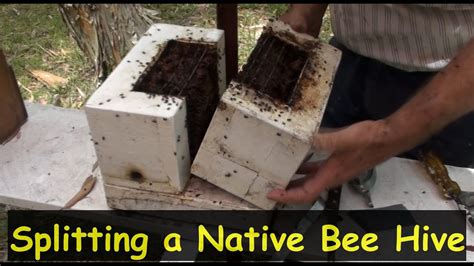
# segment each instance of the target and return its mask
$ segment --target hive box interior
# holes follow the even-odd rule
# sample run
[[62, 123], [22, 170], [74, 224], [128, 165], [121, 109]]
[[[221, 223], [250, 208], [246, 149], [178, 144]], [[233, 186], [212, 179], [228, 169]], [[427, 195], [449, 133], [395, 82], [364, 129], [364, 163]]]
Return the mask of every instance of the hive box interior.
[[[197, 43], [174, 40], [169, 40], [157, 60], [150, 65], [140, 77], [132, 90], [147, 93], [152, 97], [158, 95], [173, 96], [186, 99], [186, 111], [188, 136], [191, 160], [192, 161], [195, 156], [209, 124], [219, 99], [219, 93], [217, 71], [217, 48], [211, 44]], [[172, 96], [171, 98], [164, 98], [162, 104], [165, 106], [171, 106], [176, 104], [175, 100]]]
[[267, 96], [279, 103], [291, 106], [300, 96], [300, 92], [296, 86], [305, 65], [308, 59], [308, 52], [292, 44], [283, 41], [269, 31], [263, 33], [260, 37], [248, 60], [236, 77], [236, 81], [254, 90], [261, 96]]

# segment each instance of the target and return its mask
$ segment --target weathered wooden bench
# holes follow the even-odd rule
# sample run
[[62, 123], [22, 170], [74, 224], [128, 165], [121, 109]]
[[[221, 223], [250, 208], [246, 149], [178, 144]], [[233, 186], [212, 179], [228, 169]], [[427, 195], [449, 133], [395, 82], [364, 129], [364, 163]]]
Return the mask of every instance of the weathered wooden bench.
[[[84, 111], [26, 103], [29, 116], [28, 122], [22, 127], [18, 135], [0, 148], [0, 204], [20, 208], [50, 210], [60, 209], [79, 189], [87, 176], [91, 174], [91, 169], [95, 162], [96, 158]], [[435, 184], [428, 178], [420, 162], [397, 158], [393, 158], [376, 167], [377, 180], [371, 194], [375, 208], [401, 204], [411, 210], [457, 210], [455, 202], [442, 199]], [[146, 192], [130, 190], [108, 202], [114, 207], [128, 209], [130, 201], [142, 198], [141, 209], [255, 209], [257, 208], [197, 178], [191, 178], [192, 183], [182, 195], [172, 198], [165, 196], [161, 202], [147, 200]], [[91, 193], [85, 198], [74, 205], [72, 209], [85, 210], [109, 210], [100, 173], [96, 172], [98, 181]], [[447, 166], [451, 176], [465, 191], [474, 191], [474, 169]], [[367, 208], [364, 198], [345, 185], [342, 190], [340, 208], [344, 210], [363, 209]], [[467, 227], [467, 245], [474, 245], [474, 229]], [[467, 251], [467, 261], [474, 261], [474, 252]], [[292, 209], [306, 209], [311, 206], [283, 206]]]

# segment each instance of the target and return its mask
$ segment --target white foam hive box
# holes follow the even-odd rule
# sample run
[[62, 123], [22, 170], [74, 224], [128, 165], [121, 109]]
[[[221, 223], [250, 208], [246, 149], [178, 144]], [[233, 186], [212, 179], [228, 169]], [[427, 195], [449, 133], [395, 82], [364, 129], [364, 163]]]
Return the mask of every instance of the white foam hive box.
[[196, 175], [241, 198], [263, 209], [271, 209], [275, 206], [275, 202], [267, 199], [266, 194], [275, 188], [285, 188], [296, 171], [311, 149], [313, 135], [318, 131], [331, 89], [333, 80], [340, 58], [339, 50], [312, 37], [294, 32], [289, 26], [279, 21], [269, 22], [264, 32], [272, 30], [278, 38], [302, 48], [310, 54], [295, 88], [302, 94], [291, 105], [278, 103], [268, 97], [258, 96], [255, 91], [238, 82], [234, 79], [222, 97], [191, 169], [192, 174]]
[[[148, 93], [134, 90], [139, 84], [145, 84], [143, 80], [169, 45], [176, 48], [177, 43], [194, 43], [210, 45], [216, 49], [215, 77], [220, 97], [225, 89], [225, 71], [219, 71], [225, 67], [223, 30], [209, 29], [162, 24], [153, 24], [88, 101], [85, 108], [89, 125], [105, 186], [128, 188], [155, 192], [176, 193], [183, 191], [190, 176], [190, 157], [188, 133], [187, 109], [189, 105], [184, 97]], [[172, 89], [186, 86], [190, 80], [178, 81], [174, 79], [162, 87], [177, 86]], [[197, 76], [196, 69], [188, 73], [190, 77]], [[180, 60], [167, 60], [172, 65]], [[208, 48], [202, 48], [203, 58]], [[196, 50], [193, 45], [185, 51]], [[163, 66], [160, 71], [165, 71]]]

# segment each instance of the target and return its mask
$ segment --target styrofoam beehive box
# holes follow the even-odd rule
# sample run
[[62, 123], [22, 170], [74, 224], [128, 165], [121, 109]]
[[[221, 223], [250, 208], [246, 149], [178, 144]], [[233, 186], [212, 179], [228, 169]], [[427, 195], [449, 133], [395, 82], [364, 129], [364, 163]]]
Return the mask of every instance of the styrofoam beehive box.
[[340, 58], [339, 50], [310, 36], [294, 32], [288, 25], [277, 20], [269, 23], [265, 30], [271, 30], [281, 39], [298, 46], [309, 52], [309, 57], [298, 81], [296, 90], [300, 90], [301, 96], [292, 106], [278, 104], [266, 97], [258, 96], [255, 91], [233, 80], [222, 97], [200, 148], [191, 168], [192, 174], [202, 178], [235, 195], [263, 209], [271, 209], [275, 206], [275, 202], [267, 199], [266, 194], [275, 188], [285, 188], [296, 171], [311, 149], [313, 136], [318, 131], [331, 89], [333, 80]]
[[133, 91], [135, 85], [159, 57], [169, 40], [215, 45], [217, 49], [217, 71], [219, 95], [225, 91], [225, 72], [219, 69], [225, 69], [224, 44], [223, 31], [215, 29], [209, 29], [162, 24], [154, 24], [149, 29], [87, 102], [85, 109], [101, 172], [105, 185], [121, 188], [130, 188], [155, 192], [177, 193], [183, 190], [190, 176], [190, 159], [186, 115], [187, 106], [184, 98], [165, 95], [155, 95], [151, 96], [145, 92]]

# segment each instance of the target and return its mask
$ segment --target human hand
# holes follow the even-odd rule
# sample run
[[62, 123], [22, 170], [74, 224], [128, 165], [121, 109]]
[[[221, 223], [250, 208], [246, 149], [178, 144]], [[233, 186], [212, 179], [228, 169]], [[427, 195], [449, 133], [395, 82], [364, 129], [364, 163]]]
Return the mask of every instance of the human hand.
[[425, 141], [451, 123], [463, 116], [474, 111], [474, 71], [472, 66], [474, 61], [474, 39], [461, 49], [458, 53], [444, 69], [437, 74], [406, 103], [399, 109], [385, 119], [374, 121], [364, 121], [332, 133], [318, 134], [314, 140], [314, 147], [318, 150], [326, 150], [332, 155], [320, 165], [312, 164], [304, 165], [299, 172], [308, 175], [298, 184], [293, 184], [286, 190], [275, 190], [268, 193], [268, 198], [279, 202], [292, 203], [313, 202], [323, 190], [342, 184], [366, 170], [391, 157], [408, 150]]
[[286, 11], [280, 18], [280, 20], [288, 24], [294, 30], [298, 32], [303, 33], [311, 34], [309, 28], [308, 21], [304, 15], [300, 12], [294, 9], [294, 8]]
[[328, 4], [292, 4], [290, 8], [280, 17], [280, 20], [288, 24], [294, 30], [301, 33], [305, 33], [314, 36], [318, 36], [321, 26], [322, 22], [322, 18], [324, 14]]
[[383, 119], [376, 121], [365, 121], [357, 123], [345, 128], [329, 133], [322, 133], [315, 135], [313, 143], [315, 150], [327, 151], [330, 155], [328, 159], [323, 162], [309, 162], [302, 165], [297, 173], [306, 175], [304, 178], [290, 184], [286, 190], [278, 189], [273, 190], [267, 195], [269, 199], [285, 203], [307, 203], [314, 202], [322, 191], [327, 189], [339, 186], [353, 178], [364, 171], [373, 167], [387, 159], [399, 153], [400, 146], [394, 140], [392, 132], [387, 124]]

